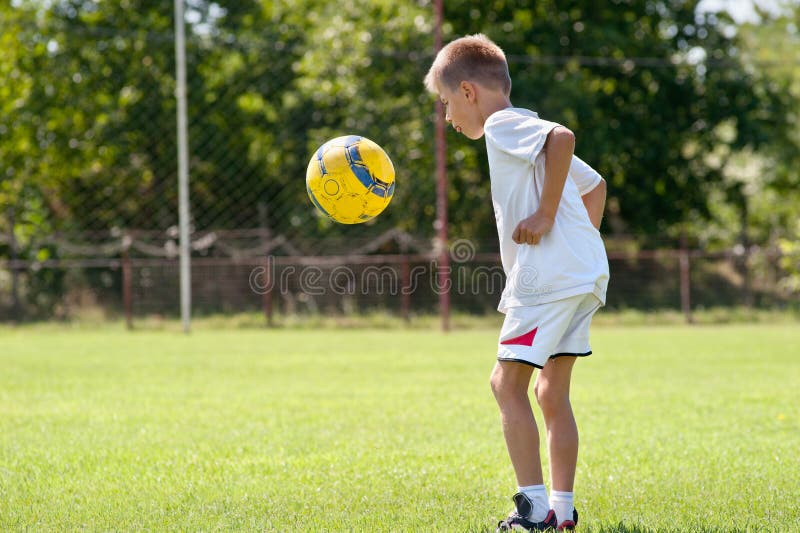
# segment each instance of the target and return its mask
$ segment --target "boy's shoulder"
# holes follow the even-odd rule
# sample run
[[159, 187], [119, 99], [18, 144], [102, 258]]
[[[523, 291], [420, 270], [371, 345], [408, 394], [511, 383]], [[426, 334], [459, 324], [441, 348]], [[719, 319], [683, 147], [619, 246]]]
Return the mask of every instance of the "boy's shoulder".
[[494, 125], [506, 123], [512, 121], [541, 120], [536, 112], [525, 108], [507, 107], [494, 113], [487, 118], [486, 125]]
[[536, 112], [523, 108], [509, 107], [494, 113], [485, 121], [484, 130], [488, 145], [497, 147], [505, 152], [531, 160], [541, 149], [548, 134], [559, 124], [541, 119]]
[[508, 107], [492, 114], [486, 121], [484, 125], [484, 129], [490, 132], [495, 131], [505, 131], [510, 130], [515, 131], [519, 134], [523, 134], [530, 133], [530, 129], [550, 131], [559, 124], [545, 120], [539, 117], [537, 113], [529, 109], [521, 108]]

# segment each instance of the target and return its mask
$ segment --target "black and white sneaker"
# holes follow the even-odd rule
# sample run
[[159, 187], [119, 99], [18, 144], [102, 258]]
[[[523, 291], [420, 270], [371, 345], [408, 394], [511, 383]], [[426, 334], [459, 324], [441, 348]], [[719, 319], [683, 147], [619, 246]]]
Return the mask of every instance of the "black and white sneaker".
[[554, 530], [557, 526], [556, 516], [554, 510], [549, 510], [545, 519], [540, 522], [534, 522], [528, 519], [532, 509], [532, 503], [528, 497], [522, 493], [517, 493], [513, 497], [516, 509], [505, 519], [499, 522], [497, 528], [496, 532], [515, 531], [543, 531]]

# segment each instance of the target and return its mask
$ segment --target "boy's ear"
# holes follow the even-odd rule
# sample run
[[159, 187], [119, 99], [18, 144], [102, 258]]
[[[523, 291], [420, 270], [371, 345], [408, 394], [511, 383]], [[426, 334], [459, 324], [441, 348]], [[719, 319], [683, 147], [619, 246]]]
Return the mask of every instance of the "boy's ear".
[[461, 92], [470, 103], [474, 103], [477, 95], [476, 90], [475, 84], [468, 81], [461, 81], [459, 88]]

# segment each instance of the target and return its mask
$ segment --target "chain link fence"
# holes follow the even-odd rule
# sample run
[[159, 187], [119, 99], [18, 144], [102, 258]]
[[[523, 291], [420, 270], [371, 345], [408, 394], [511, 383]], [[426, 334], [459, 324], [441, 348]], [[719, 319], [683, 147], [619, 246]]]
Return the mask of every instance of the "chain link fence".
[[[193, 25], [187, 40], [191, 236], [194, 311], [199, 312], [230, 312], [252, 308], [260, 299], [248, 287], [249, 269], [268, 255], [290, 257], [431, 251], [435, 198], [432, 155], [422, 149], [423, 131], [432, 128], [433, 107], [429, 96], [420, 91], [424, 53], [395, 46], [367, 49], [372, 38], [389, 43], [408, 34], [411, 28], [383, 28], [355, 34], [356, 40], [343, 49], [339, 32], [318, 34], [306, 43], [295, 40], [284, 25], [276, 23], [259, 32]], [[146, 28], [54, 25], [45, 32], [33, 19], [3, 20], [3, 31], [37, 53], [6, 57], [2, 66], [16, 95], [0, 127], [0, 319], [9, 320], [69, 317], [88, 307], [114, 314], [174, 314], [177, 303], [178, 218], [176, 122], [173, 35], [169, 27], [151, 23]], [[398, 185], [392, 207], [378, 219], [353, 227], [336, 225], [315, 211], [305, 191], [305, 172], [310, 156], [327, 138], [350, 133], [365, 135], [386, 147], [398, 170]], [[407, 79], [366, 77], [369, 70], [388, 73], [394, 60], [420, 63]], [[398, 139], [416, 139], [419, 148], [408, 150]], [[344, 22], [338, 32], [353, 30]], [[187, 20], [199, 14], [189, 8]]]
[[[407, 8], [404, 25], [387, 25], [366, 31], [332, 15], [330, 28], [305, 41], [279, 22], [256, 31], [195, 24], [187, 42], [193, 311], [202, 314], [259, 311], [271, 314], [353, 313], [384, 309], [404, 316], [437, 312], [436, 243], [432, 100], [420, 84], [432, 56], [432, 42], [417, 40], [430, 15], [418, 4]], [[0, 140], [0, 321], [69, 318], [90, 311], [112, 316], [176, 315], [179, 308], [177, 172], [173, 35], [168, 26], [153, 24], [146, 29], [63, 24], [44, 33], [34, 22], [20, 18], [3, 21], [3, 34], [33, 51], [29, 54], [6, 54], [0, 64], [6, 82]], [[481, 314], [495, 308], [502, 285], [487, 175], [479, 163], [482, 146], [451, 139], [448, 165], [451, 170], [451, 246], [463, 239], [470, 245], [461, 255], [451, 248], [453, 309]], [[304, 176], [309, 157], [328, 138], [351, 133], [367, 136], [385, 147], [397, 169], [397, 193], [385, 214], [358, 226], [338, 226], [317, 213], [307, 198]], [[777, 249], [751, 249], [739, 254], [690, 251], [691, 306], [738, 305], [784, 306], [797, 298], [778, 283], [784, 276]], [[680, 251], [618, 253], [612, 251], [609, 308], [681, 308]], [[528, 59], [510, 57], [512, 71], [529, 69]], [[399, 76], [393, 70], [397, 60], [412, 64]]]

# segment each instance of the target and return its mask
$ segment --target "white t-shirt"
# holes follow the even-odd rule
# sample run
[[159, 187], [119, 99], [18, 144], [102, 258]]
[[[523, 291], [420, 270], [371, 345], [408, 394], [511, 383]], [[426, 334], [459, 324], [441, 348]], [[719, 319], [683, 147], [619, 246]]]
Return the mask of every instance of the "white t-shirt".
[[552, 229], [537, 245], [517, 244], [511, 238], [519, 222], [533, 214], [538, 208], [545, 178], [545, 154], [542, 150], [548, 135], [558, 124], [540, 119], [536, 113], [522, 108], [507, 108], [491, 115], [484, 125], [491, 181], [492, 198], [500, 242], [501, 259], [506, 276], [506, 284], [498, 308], [502, 312], [511, 307], [539, 305], [581, 294], [593, 293], [604, 304], [609, 276], [608, 261], [601, 236], [591, 223], [581, 197], [600, 183], [600, 175], [578, 157], [573, 158]]

